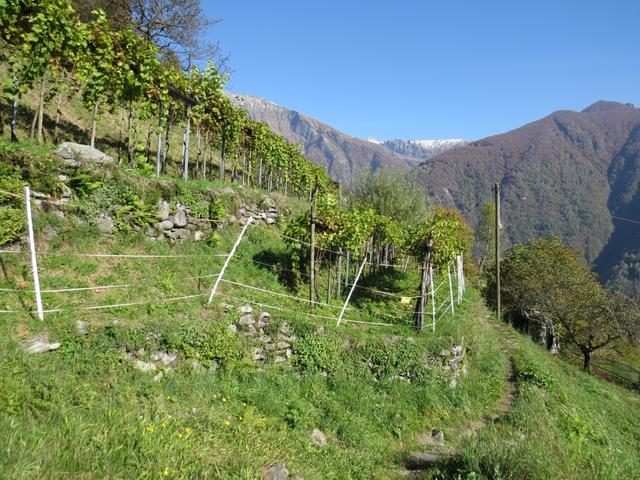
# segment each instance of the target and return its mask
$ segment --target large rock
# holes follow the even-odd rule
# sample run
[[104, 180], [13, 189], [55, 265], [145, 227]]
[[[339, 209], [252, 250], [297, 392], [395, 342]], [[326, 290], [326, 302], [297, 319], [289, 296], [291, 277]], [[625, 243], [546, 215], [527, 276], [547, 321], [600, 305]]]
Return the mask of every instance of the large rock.
[[173, 218], [173, 222], [176, 227], [184, 227], [188, 224], [188, 220], [186, 212], [183, 210], [178, 210], [174, 216]]
[[54, 350], [60, 347], [61, 344], [58, 342], [49, 342], [49, 332], [44, 332], [24, 342], [23, 346], [25, 353], [42, 353]]
[[327, 439], [325, 433], [320, 430], [316, 428], [310, 433], [310, 438], [313, 444], [321, 448], [326, 446], [327, 444]]
[[115, 230], [115, 223], [112, 217], [105, 213], [100, 213], [97, 219], [97, 226], [100, 232], [104, 234], [112, 234]]
[[114, 164], [114, 160], [111, 156], [107, 155], [99, 150], [90, 146], [69, 142], [63, 142], [54, 153], [64, 160], [65, 165], [72, 166], [79, 166], [85, 164], [89, 164], [93, 163], [97, 164], [108, 165]]
[[268, 480], [289, 480], [289, 472], [284, 461], [280, 461], [282, 462], [275, 463], [271, 465], [266, 468], [266, 472], [265, 479]]

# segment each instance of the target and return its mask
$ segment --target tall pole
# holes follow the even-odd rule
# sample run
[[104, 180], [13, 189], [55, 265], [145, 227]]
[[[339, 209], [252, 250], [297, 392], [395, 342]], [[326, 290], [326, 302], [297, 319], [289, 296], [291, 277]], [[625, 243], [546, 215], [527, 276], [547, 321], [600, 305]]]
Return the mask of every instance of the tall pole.
[[496, 271], [496, 311], [498, 321], [501, 317], [501, 306], [500, 267], [500, 187], [497, 182], [495, 185], [495, 249]]
[[317, 192], [317, 178], [316, 180], [312, 195], [312, 200], [310, 224], [310, 296], [310, 305], [312, 309], [315, 304], [315, 281], [316, 283], [315, 273], [316, 269], [315, 264], [315, 237]]
[[30, 198], [30, 190], [29, 186], [24, 186], [25, 198], [25, 203], [28, 231], [28, 236], [32, 269], [37, 313], [39, 320], [44, 320], [44, 315], [41, 294], [40, 285], [37, 262], [35, 240], [33, 228], [32, 216]]

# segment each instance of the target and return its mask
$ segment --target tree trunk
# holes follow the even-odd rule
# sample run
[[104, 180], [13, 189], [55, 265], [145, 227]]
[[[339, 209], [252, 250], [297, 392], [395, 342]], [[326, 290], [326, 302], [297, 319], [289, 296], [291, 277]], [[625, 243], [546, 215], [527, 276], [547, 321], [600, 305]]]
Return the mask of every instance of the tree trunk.
[[12, 108], [10, 123], [10, 133], [12, 142], [18, 142], [17, 131], [17, 126], [18, 104], [18, 94], [19, 96], [17, 85], [17, 79], [14, 77], [13, 81], [15, 86], [14, 89]]
[[39, 144], [44, 144], [44, 136], [43, 121], [45, 102], [45, 82], [43, 77], [41, 81], [39, 96], [38, 111], [37, 134], [37, 140]]
[[592, 352], [590, 351], [586, 350], [582, 352], [583, 354], [583, 370], [589, 372], [591, 372], [591, 356]]
[[59, 141], [59, 126], [61, 115], [61, 108], [64, 96], [61, 91], [58, 96], [58, 99], [56, 107], [56, 115], [55, 119], [54, 130], [53, 141], [56, 146]]
[[431, 265], [431, 259], [432, 241], [430, 238], [428, 244], [423, 260], [420, 288], [420, 295], [417, 300], [414, 315], [414, 328], [419, 331], [422, 330], [424, 323], [424, 317], [426, 305], [427, 291], [427, 287], [430, 281], [429, 273]]
[[258, 184], [258, 188], [262, 188], [263, 172], [263, 159], [261, 156], [260, 161], [259, 167]]
[[223, 132], [221, 146], [221, 151], [220, 170], [219, 175], [220, 181], [224, 183], [225, 175], [225, 165], [226, 145], [224, 133]]

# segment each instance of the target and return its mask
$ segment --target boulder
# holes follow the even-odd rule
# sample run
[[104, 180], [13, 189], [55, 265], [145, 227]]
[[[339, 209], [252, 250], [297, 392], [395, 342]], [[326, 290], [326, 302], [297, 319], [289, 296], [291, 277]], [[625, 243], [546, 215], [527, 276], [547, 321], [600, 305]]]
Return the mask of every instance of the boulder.
[[327, 444], [327, 439], [325, 433], [320, 430], [316, 428], [310, 433], [310, 438], [313, 444], [321, 448], [326, 446]]
[[190, 234], [189, 230], [180, 228], [182, 229], [175, 229], [168, 232], [165, 232], [169, 238], [170, 238], [175, 241], [185, 240], [189, 239], [190, 235]]
[[25, 352], [30, 354], [37, 353], [43, 353], [57, 349], [62, 345], [58, 342], [49, 342], [49, 332], [43, 332], [28, 340], [23, 343], [23, 348]]
[[150, 363], [139, 360], [135, 360], [133, 367], [138, 370], [142, 372], [147, 373], [153, 372], [158, 368], [152, 363]]
[[115, 230], [115, 224], [114, 220], [110, 216], [105, 213], [100, 213], [97, 219], [97, 226], [100, 232], [104, 234], [112, 234]]
[[253, 308], [250, 306], [246, 305], [244, 306], [240, 306], [239, 308], [239, 312], [243, 315], [247, 315], [252, 313], [253, 312]]
[[194, 232], [194, 241], [200, 241], [204, 239], [205, 235], [204, 231], [198, 230]]
[[173, 217], [173, 224], [177, 227], [184, 227], [188, 224], [188, 220], [186, 212], [183, 210], [178, 210], [174, 216]]
[[170, 220], [166, 219], [156, 224], [156, 228], [163, 231], [170, 230], [174, 227], [173, 222]]
[[269, 465], [266, 469], [265, 476], [265, 480], [289, 480], [289, 472], [284, 461], [282, 461]]
[[170, 214], [170, 207], [169, 203], [165, 200], [159, 200], [157, 206], [157, 214], [160, 220], [165, 220], [169, 218]]
[[81, 320], [76, 320], [75, 324], [77, 330], [81, 335], [85, 335], [89, 333], [89, 327], [87, 323]]
[[84, 164], [88, 164], [92, 163], [104, 165], [111, 165], [115, 163], [113, 157], [105, 154], [99, 150], [90, 146], [69, 142], [63, 142], [54, 153], [64, 160], [65, 165], [76, 167]]

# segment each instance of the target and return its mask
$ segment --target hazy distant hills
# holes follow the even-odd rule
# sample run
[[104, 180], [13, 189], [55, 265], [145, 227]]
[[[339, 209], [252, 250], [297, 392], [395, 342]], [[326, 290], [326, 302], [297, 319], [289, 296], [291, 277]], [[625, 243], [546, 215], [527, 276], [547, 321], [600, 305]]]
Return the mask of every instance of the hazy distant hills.
[[640, 110], [629, 104], [600, 101], [580, 112], [560, 111], [510, 132], [486, 138], [446, 152], [427, 160], [416, 169], [417, 177], [436, 202], [458, 207], [472, 221], [477, 219], [483, 203], [492, 199], [493, 184], [497, 181], [501, 184], [503, 201], [503, 221], [509, 241], [521, 243], [536, 236], [558, 234], [567, 242], [583, 250], [587, 259], [594, 262], [598, 271], [607, 279], [623, 271], [628, 281], [637, 283], [640, 278], [640, 225], [616, 220], [613, 215], [640, 220]]
[[363, 171], [377, 170], [382, 167], [404, 168], [408, 170], [414, 168], [423, 160], [460, 144], [458, 140], [446, 141], [410, 141], [395, 140], [383, 142], [373, 140], [369, 141], [347, 135], [305, 114], [285, 108], [263, 98], [247, 95], [230, 94], [233, 103], [245, 109], [254, 120], [267, 123], [272, 129], [292, 142], [303, 144], [307, 158], [326, 167], [331, 176], [345, 184], [349, 184]]

